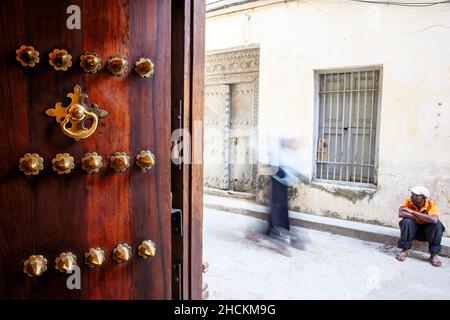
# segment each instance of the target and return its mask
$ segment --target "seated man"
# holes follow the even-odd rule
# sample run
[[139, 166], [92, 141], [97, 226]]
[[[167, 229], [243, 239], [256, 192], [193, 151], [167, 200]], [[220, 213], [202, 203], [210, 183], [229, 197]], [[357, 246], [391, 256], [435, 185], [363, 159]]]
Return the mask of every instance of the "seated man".
[[429, 245], [430, 257], [431, 264], [436, 267], [440, 267], [441, 263], [438, 257], [441, 247], [440, 243], [445, 229], [443, 225], [439, 220], [438, 211], [436, 204], [429, 200], [430, 195], [430, 191], [426, 188], [422, 186], [418, 186], [410, 188], [411, 194], [410, 198], [406, 199], [398, 211], [398, 217], [403, 218], [400, 222], [401, 237], [398, 243], [398, 247], [404, 250], [396, 254], [396, 259], [403, 262], [407, 256], [408, 249], [411, 249], [413, 240], [423, 241], [427, 241]]

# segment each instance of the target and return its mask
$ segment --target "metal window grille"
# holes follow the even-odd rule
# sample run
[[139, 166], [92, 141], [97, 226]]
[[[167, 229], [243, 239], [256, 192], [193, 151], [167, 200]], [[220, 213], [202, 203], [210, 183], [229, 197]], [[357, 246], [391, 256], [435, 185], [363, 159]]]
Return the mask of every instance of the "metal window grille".
[[374, 68], [360, 71], [349, 71], [329, 73], [319, 73], [318, 77], [319, 85], [319, 95], [318, 132], [316, 162], [316, 178], [320, 179], [371, 184], [376, 184], [376, 167], [375, 167], [378, 118], [380, 81], [380, 69]]

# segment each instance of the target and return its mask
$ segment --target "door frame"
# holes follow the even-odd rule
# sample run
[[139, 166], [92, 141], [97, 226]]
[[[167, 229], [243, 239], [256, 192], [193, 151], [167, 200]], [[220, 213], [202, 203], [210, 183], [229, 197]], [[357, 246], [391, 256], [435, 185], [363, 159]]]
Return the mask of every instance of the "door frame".
[[172, 163], [171, 176], [172, 208], [181, 209], [181, 233], [172, 231], [172, 298], [177, 300], [202, 299], [202, 235], [203, 213], [203, 125], [204, 91], [205, 28], [205, 0], [183, 0], [172, 2], [172, 57], [171, 69], [172, 81], [171, 96], [172, 100], [171, 119], [172, 132], [180, 127], [189, 131], [191, 139], [190, 163], [184, 163], [179, 166]]

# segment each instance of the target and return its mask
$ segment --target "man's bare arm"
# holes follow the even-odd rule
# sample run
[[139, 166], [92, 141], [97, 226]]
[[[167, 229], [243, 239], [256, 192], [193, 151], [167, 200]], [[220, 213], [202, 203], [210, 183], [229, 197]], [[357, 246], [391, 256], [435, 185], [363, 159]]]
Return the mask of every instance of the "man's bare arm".
[[401, 219], [402, 218], [416, 219], [416, 216], [408, 212], [409, 209], [405, 207], [400, 207], [398, 211], [398, 215]]
[[429, 215], [425, 214], [403, 207], [405, 214], [409, 214], [414, 216], [414, 217], [419, 219], [427, 223], [429, 223], [436, 224], [438, 221], [438, 217], [436, 216]]

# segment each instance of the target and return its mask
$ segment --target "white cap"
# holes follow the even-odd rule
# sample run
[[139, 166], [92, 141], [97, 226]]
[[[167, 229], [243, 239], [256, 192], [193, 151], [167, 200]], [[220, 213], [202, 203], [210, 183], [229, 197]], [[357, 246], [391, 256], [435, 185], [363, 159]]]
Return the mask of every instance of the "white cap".
[[422, 195], [429, 199], [430, 195], [430, 192], [426, 187], [422, 186], [416, 186], [408, 189], [408, 190], [417, 195]]

